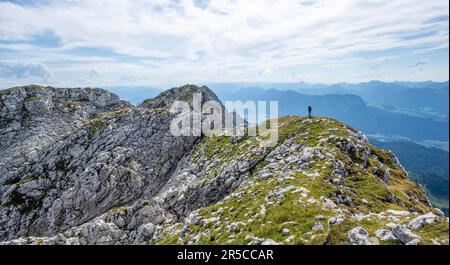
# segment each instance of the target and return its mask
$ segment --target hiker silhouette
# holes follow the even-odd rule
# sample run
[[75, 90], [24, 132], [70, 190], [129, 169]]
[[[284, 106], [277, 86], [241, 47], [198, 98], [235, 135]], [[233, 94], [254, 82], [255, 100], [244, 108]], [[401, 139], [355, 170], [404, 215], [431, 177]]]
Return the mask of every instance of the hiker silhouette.
[[311, 118], [312, 108], [311, 106], [308, 106], [308, 114], [309, 118]]

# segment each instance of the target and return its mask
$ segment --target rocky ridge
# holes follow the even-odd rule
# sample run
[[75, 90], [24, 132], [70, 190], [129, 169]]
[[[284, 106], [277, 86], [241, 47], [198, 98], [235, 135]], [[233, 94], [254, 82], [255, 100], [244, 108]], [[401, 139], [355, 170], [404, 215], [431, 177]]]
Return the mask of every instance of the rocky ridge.
[[63, 89], [35, 86], [19, 87], [0, 91], [0, 240], [4, 244], [356, 244], [448, 244], [448, 219], [439, 211], [431, 207], [422, 188], [408, 180], [406, 173], [393, 154], [370, 145], [365, 136], [348, 126], [330, 118], [285, 117], [280, 119], [279, 141], [275, 147], [260, 147], [257, 137], [248, 136], [237, 139], [225, 136], [201, 137], [191, 136], [175, 137], [170, 134], [170, 122], [175, 115], [167, 110], [173, 100], [189, 100], [194, 92], [202, 93], [204, 100], [218, 100], [209, 88], [188, 85], [169, 90], [154, 99], [147, 100], [136, 107], [101, 89]]

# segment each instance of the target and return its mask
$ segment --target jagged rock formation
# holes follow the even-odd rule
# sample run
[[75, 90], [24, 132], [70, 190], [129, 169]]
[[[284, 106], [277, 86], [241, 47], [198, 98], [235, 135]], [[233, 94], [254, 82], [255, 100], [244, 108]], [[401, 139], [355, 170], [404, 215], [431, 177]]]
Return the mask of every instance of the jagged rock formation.
[[431, 208], [422, 188], [408, 180], [405, 172], [393, 154], [371, 146], [362, 134], [336, 120], [324, 118], [287, 117], [280, 119], [279, 141], [275, 147], [261, 147], [257, 137], [244, 136], [237, 140], [226, 136], [202, 137], [191, 136], [175, 137], [168, 131], [174, 115], [167, 110], [174, 100], [190, 100], [193, 93], [201, 93], [203, 101], [218, 99], [209, 88], [188, 85], [172, 89], [136, 107], [119, 100], [117, 96], [100, 89], [63, 89], [34, 86], [11, 88], [0, 93], [0, 240], [5, 244], [293, 244], [448, 244], [448, 220], [437, 210]]

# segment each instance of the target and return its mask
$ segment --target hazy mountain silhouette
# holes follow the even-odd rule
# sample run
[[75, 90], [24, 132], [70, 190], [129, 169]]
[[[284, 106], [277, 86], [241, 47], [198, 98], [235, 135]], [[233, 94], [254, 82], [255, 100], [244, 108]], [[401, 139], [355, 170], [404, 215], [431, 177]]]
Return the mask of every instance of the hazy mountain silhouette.
[[311, 95], [303, 94], [292, 91], [266, 90], [258, 88], [246, 88], [236, 92], [218, 91], [217, 93], [222, 101], [233, 100], [258, 100], [267, 101], [274, 100], [279, 101], [279, 116], [292, 115], [307, 115], [307, 106], [311, 105], [313, 108], [313, 114], [317, 116], [329, 116], [343, 121], [357, 128], [367, 134], [374, 134], [397, 135], [406, 137], [417, 140], [424, 139], [443, 141], [448, 141], [448, 121], [440, 121], [408, 115], [391, 112], [378, 108], [367, 105], [360, 96], [347, 94]]

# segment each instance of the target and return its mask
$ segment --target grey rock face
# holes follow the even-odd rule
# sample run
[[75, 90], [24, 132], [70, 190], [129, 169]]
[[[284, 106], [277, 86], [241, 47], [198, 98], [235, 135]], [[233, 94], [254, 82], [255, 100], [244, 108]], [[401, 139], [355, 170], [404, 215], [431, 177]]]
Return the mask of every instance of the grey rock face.
[[[26, 235], [47, 236], [81, 224], [116, 206], [135, 200], [143, 195], [152, 196], [163, 186], [181, 158], [195, 143], [197, 137], [173, 137], [169, 132], [172, 114], [164, 110], [156, 109], [133, 108], [128, 104], [120, 101], [117, 96], [103, 90], [95, 89], [62, 89], [35, 87], [21, 87], [2, 92], [0, 113], [2, 121], [10, 118], [21, 123], [20, 129], [16, 131], [10, 128], [14, 122], [2, 127], [1, 142], [0, 172], [2, 176], [0, 189], [1, 199], [0, 218], [0, 239], [6, 240]], [[86, 241], [90, 243], [109, 243], [117, 238], [107, 235], [99, 242]], [[159, 214], [148, 213], [150, 219], [157, 223]], [[65, 116], [66, 109], [74, 112]]]
[[[27, 86], [23, 87], [18, 87], [0, 91], [0, 134], [1, 138], [0, 147], [0, 158], [4, 159], [12, 156], [18, 162], [25, 162], [18, 159], [23, 157], [24, 161], [38, 149], [44, 145], [50, 143], [76, 128], [81, 126], [83, 122], [97, 114], [105, 112], [112, 111], [132, 106], [129, 103], [121, 101], [117, 96], [104, 90], [88, 88], [82, 89], [61, 89], [49, 87], [33, 86]], [[21, 150], [24, 157], [19, 156]]]
[[398, 225], [393, 229], [392, 234], [397, 238], [404, 244], [410, 244], [418, 242], [420, 239], [420, 237], [411, 232], [408, 228], [402, 225]]
[[364, 228], [360, 227], [355, 227], [348, 232], [348, 239], [350, 244], [355, 245], [366, 245], [367, 243], [367, 239], [369, 238], [369, 234]]

